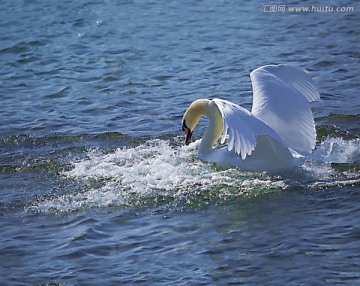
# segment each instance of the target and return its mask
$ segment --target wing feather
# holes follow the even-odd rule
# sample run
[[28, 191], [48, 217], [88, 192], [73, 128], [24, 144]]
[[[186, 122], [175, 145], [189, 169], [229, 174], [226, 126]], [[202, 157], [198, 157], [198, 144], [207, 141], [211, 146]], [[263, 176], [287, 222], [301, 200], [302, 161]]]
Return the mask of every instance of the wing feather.
[[221, 138], [221, 144], [224, 144], [225, 143], [228, 131], [228, 127], [225, 121], [224, 122], [224, 127], [223, 132]]
[[234, 145], [235, 136], [234, 131], [231, 127], [229, 130], [229, 135], [228, 150], [231, 151], [233, 149]]
[[240, 155], [243, 160], [254, 151], [256, 144], [256, 137], [260, 135], [265, 135], [270, 136], [282, 143], [284, 143], [280, 137], [276, 133], [276, 132], [263, 122], [254, 116], [247, 110], [235, 104], [225, 100], [217, 99], [213, 99], [213, 100], [219, 109], [222, 115], [224, 127], [221, 139], [221, 143], [224, 143], [228, 135], [228, 145], [227, 147], [229, 151], [233, 151], [237, 154]]
[[258, 68], [250, 74], [253, 88], [253, 101], [252, 114], [270, 126], [286, 143], [291, 148], [299, 152], [310, 153], [315, 146], [316, 134], [314, 121], [309, 102], [315, 101], [320, 99], [320, 95], [307, 72], [302, 69], [286, 65], [269, 65]]

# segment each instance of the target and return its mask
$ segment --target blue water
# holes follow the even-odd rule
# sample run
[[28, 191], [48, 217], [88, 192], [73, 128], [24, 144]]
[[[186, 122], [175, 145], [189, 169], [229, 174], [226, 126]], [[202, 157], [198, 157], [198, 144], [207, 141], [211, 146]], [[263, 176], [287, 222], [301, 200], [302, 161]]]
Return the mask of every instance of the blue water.
[[[232, 285], [360, 285], [360, 120], [359, 73], [360, 55], [359, 4], [344, 0], [340, 5], [354, 8], [352, 13], [316, 13], [264, 12], [264, 4], [256, 1], [110, 1], [105, 0], [57, 1], [4, 1], [0, 3], [0, 253], [0, 285]], [[218, 97], [233, 101], [249, 109], [253, 100], [249, 72], [263, 64], [290, 64], [307, 69], [320, 92], [322, 100], [312, 104], [318, 136], [317, 146], [312, 156], [298, 168], [282, 174], [249, 173], [236, 169], [226, 169], [198, 160], [196, 156], [197, 143], [184, 147], [180, 121], [186, 108], [194, 99]], [[193, 135], [199, 139], [206, 123], [202, 122]], [[314, 1], [311, 5], [339, 5], [335, 0], [325, 3]], [[303, 5], [300, 1], [286, 2], [274, 4]]]

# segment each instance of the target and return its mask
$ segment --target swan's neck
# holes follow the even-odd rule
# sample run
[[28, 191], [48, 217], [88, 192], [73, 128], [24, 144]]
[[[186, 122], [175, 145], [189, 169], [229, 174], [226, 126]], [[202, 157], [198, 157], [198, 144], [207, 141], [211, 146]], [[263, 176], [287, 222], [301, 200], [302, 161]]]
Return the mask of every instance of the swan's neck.
[[200, 99], [193, 102], [187, 110], [184, 115], [183, 120], [187, 126], [192, 132], [202, 116], [206, 116], [209, 120], [209, 124], [204, 133], [198, 150], [199, 154], [205, 154], [213, 149], [211, 148], [217, 140], [221, 135], [224, 125], [222, 116], [220, 111], [215, 102], [205, 99]]
[[221, 135], [221, 134], [223, 130], [223, 122], [221, 114], [218, 108], [215, 103], [212, 102], [212, 104], [208, 105], [207, 112], [203, 114], [208, 118], [209, 122], [209, 123], [203, 135], [203, 137], [199, 146], [198, 152], [201, 156], [201, 154], [205, 154], [211, 151], [213, 146]]

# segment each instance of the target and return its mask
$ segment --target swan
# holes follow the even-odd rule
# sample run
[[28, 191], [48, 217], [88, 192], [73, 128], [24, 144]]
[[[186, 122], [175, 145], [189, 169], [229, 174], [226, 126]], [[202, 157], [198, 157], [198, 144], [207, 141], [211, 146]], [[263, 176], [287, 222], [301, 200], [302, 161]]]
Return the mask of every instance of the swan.
[[[184, 114], [182, 122], [182, 128], [185, 133], [185, 145], [190, 145], [193, 132], [201, 117], [206, 116], [209, 122], [198, 147], [198, 157], [202, 160], [228, 167], [236, 167], [245, 171], [273, 171], [286, 169], [295, 165], [312, 152], [316, 143], [316, 133], [313, 115], [309, 103], [320, 99], [320, 95], [307, 71], [303, 69], [287, 65], [266, 65], [253, 70], [250, 74], [253, 92], [253, 103], [251, 112], [244, 108], [227, 100], [215, 98], [211, 100], [207, 99], [200, 99], [193, 101]], [[219, 138], [222, 145], [227, 141], [227, 147], [213, 148]]]

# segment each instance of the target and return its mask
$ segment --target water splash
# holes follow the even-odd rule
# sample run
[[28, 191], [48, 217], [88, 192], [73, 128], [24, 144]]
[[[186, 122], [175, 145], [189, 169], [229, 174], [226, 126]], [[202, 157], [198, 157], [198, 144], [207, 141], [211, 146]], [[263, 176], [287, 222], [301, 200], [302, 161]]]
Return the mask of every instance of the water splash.
[[222, 179], [221, 172], [217, 173], [212, 171], [209, 165], [205, 166], [201, 161], [197, 160], [193, 157], [194, 149], [197, 144], [193, 144], [189, 147], [185, 146], [179, 147], [170, 146], [169, 142], [161, 140], [151, 140], [142, 145], [132, 148], [120, 148], [109, 154], [103, 154], [97, 150], [91, 151], [87, 159], [74, 164], [74, 168], [70, 171], [63, 174], [66, 177], [87, 180], [99, 180], [104, 179], [120, 185], [122, 190], [131, 191], [144, 194], [157, 190], [169, 191], [187, 188], [195, 183], [205, 186], [210, 185], [215, 179]]
[[244, 195], [283, 190], [296, 186], [309, 187], [325, 187], [352, 184], [358, 184], [360, 180], [358, 174], [349, 170], [342, 172], [333, 167], [333, 163], [348, 164], [353, 164], [359, 161], [360, 140], [346, 140], [339, 138], [327, 138], [314, 152], [303, 165], [296, 169], [295, 173], [285, 174], [276, 176], [264, 173], [243, 172], [235, 168], [225, 169], [199, 160], [196, 156], [196, 152], [199, 142], [186, 146], [158, 139], [148, 141], [136, 147], [119, 148], [110, 153], [104, 153], [98, 149], [90, 150], [85, 159], [73, 163], [73, 168], [62, 173], [63, 180], [75, 181], [80, 189], [65, 194], [43, 199], [31, 208], [41, 212], [57, 212], [78, 210], [91, 207], [127, 206], [142, 205], [146, 200], [160, 201], [183, 201], [179, 198], [187, 197], [186, 202], [191, 203], [197, 195], [201, 199], [230, 199]]
[[349, 140], [345, 140], [342, 138], [337, 138], [327, 137], [316, 149], [306, 162], [301, 166], [303, 170], [307, 171], [313, 174], [320, 180], [326, 179], [330, 176], [336, 174], [336, 168], [332, 168], [334, 164], [346, 164], [353, 165], [359, 163], [360, 153], [360, 139]]

